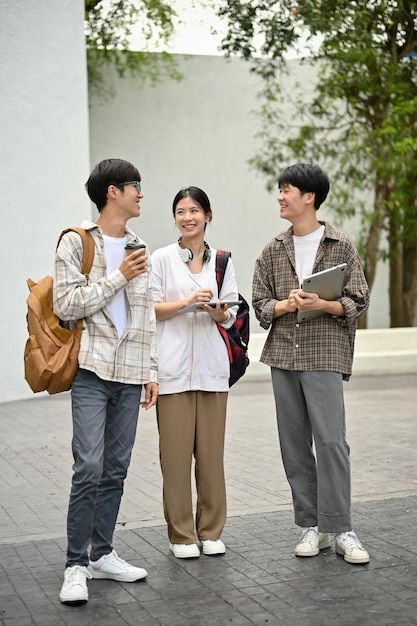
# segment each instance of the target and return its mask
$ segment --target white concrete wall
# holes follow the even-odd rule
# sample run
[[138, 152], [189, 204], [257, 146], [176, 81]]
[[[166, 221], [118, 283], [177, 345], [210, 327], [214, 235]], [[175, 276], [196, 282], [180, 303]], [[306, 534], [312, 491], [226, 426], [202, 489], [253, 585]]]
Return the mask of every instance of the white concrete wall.
[[[209, 194], [215, 218], [208, 230], [208, 241], [217, 247], [223, 247], [232, 251], [240, 290], [249, 301], [251, 293], [251, 281], [255, 259], [268, 241], [277, 233], [290, 225], [279, 219], [275, 192], [269, 193], [265, 190], [264, 180], [249, 167], [248, 161], [260, 146], [256, 137], [260, 122], [254, 112], [260, 107], [256, 95], [259, 85], [246, 64], [238, 59], [227, 61], [220, 57], [198, 56], [178, 56], [180, 67], [184, 75], [183, 81], [178, 83], [171, 81], [152, 87], [133, 78], [115, 79], [117, 96], [112, 100], [103, 104], [92, 98], [90, 102], [90, 136], [92, 164], [109, 156], [125, 158], [134, 162], [142, 172], [144, 195], [142, 215], [133, 227], [147, 240], [152, 249], [165, 245], [177, 237], [172, 218], [171, 207], [172, 198], [181, 187], [192, 184], [201, 187]], [[369, 317], [370, 327], [388, 327], [387, 276], [386, 265], [378, 268]], [[305, 80], [308, 69], [293, 62], [289, 81]], [[320, 218], [333, 220], [328, 202], [319, 211]], [[289, 104], [285, 113], [291, 121], [291, 109]], [[258, 333], [260, 329], [255, 319], [252, 326]], [[352, 231], [354, 224], [346, 227]]]
[[83, 0], [22, 0], [16, 1], [0, 0], [0, 116], [2, 165], [0, 171], [2, 244], [0, 250], [1, 279], [0, 284], [1, 317], [0, 334], [0, 402], [33, 396], [23, 377], [23, 352], [26, 335], [25, 315], [26, 277], [35, 279], [52, 272], [54, 248], [58, 234], [63, 227], [79, 223], [90, 211], [90, 204], [82, 186], [89, 174], [88, 113], [83, 24]]

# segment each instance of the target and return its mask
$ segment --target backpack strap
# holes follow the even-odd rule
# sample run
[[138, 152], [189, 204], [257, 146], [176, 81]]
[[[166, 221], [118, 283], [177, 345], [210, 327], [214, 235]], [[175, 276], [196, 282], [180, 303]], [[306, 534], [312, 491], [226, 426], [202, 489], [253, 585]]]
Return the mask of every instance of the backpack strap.
[[57, 249], [63, 236], [67, 233], [72, 231], [77, 233], [81, 237], [82, 243], [83, 252], [81, 272], [87, 277], [90, 273], [94, 258], [94, 241], [92, 236], [90, 232], [80, 227], [72, 227], [64, 230], [61, 232], [57, 245]]
[[223, 250], [218, 249], [216, 253], [215, 269], [216, 279], [218, 287], [218, 294], [220, 298], [220, 292], [223, 284], [225, 273], [229, 258], [231, 257], [231, 252]]

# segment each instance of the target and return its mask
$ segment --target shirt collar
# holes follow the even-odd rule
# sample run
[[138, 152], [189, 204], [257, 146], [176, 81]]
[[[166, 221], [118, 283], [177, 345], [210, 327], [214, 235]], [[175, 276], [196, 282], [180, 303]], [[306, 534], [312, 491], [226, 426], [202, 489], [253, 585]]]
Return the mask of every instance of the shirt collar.
[[[88, 220], [82, 221], [81, 227], [88, 231], [96, 230], [100, 237], [102, 236], [101, 230], [97, 224]], [[134, 242], [144, 243], [135, 233], [135, 232], [126, 225], [125, 227], [127, 239], [127, 243]]]
[[[320, 225], [324, 225], [325, 229], [324, 238], [339, 240], [340, 238], [340, 234], [332, 225], [325, 221], [319, 221]], [[287, 230], [282, 232], [275, 237], [276, 240], [281, 241], [287, 241], [292, 238], [293, 234], [293, 228], [292, 226]]]

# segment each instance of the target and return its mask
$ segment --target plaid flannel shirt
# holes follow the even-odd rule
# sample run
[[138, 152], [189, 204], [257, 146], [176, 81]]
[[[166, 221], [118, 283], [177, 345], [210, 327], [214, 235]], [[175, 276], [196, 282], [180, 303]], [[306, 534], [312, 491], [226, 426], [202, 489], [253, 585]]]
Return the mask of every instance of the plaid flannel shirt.
[[[63, 236], [56, 253], [53, 298], [54, 311], [63, 321], [74, 321], [83, 318], [83, 326], [79, 356], [79, 366], [95, 373], [104, 380], [134, 384], [144, 384], [157, 381], [156, 334], [156, 324], [151, 287], [151, 263], [148, 249], [146, 249], [148, 270], [129, 282], [118, 269], [107, 276], [103, 237], [100, 229], [95, 223], [83, 222], [82, 227], [89, 230], [94, 239], [95, 251], [93, 264], [88, 279], [81, 273], [82, 251], [82, 241], [77, 233], [69, 232]], [[128, 320], [127, 327], [122, 337], [118, 337], [116, 329], [106, 312], [106, 307], [118, 291], [125, 288], [128, 302]], [[127, 242], [138, 241], [145, 243], [126, 227]]]
[[324, 235], [319, 245], [313, 268], [314, 273], [330, 268], [341, 263], [347, 262], [345, 282], [342, 296], [339, 300], [344, 308], [345, 317], [326, 314], [301, 323], [297, 323], [297, 312], [288, 313], [274, 319], [274, 310], [276, 302], [288, 298], [290, 290], [300, 288], [296, 270], [292, 227], [274, 238], [264, 249], [256, 262], [253, 283], [253, 308], [262, 328], [270, 329], [260, 360], [271, 367], [295, 371], [315, 370], [332, 371], [342, 373], [345, 380], [349, 379], [351, 373], [357, 320], [365, 313], [369, 304], [369, 291], [355, 246], [351, 238], [346, 234], [337, 230], [327, 223], [321, 222], [325, 227]]

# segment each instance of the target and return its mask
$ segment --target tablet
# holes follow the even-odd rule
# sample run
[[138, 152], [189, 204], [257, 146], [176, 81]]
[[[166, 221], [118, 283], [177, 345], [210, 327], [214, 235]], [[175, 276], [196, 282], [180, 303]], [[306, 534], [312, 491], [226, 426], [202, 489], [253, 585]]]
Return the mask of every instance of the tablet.
[[[312, 292], [318, 294], [320, 298], [331, 301], [336, 300], [341, 297], [343, 289], [347, 265], [346, 262], [306, 277], [303, 281], [302, 285], [302, 289], [307, 292]], [[309, 320], [324, 314], [322, 311], [298, 311], [297, 317], [297, 321], [301, 322]]]
[[[210, 301], [203, 303], [194, 303], [188, 306], [182, 308], [177, 312], [179, 313], [194, 312], [199, 310], [203, 311], [202, 306], [203, 304], [207, 304], [213, 308], [217, 305], [217, 301]], [[226, 305], [230, 307], [242, 304], [242, 300], [220, 300], [220, 305]]]

